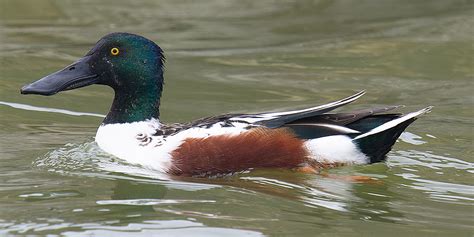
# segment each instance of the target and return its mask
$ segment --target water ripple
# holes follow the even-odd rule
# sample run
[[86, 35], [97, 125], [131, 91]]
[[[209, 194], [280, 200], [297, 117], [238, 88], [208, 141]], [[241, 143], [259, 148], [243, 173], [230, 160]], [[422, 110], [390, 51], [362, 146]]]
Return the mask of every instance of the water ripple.
[[217, 201], [213, 200], [181, 200], [161, 199], [130, 199], [126, 200], [100, 200], [96, 201], [97, 204], [102, 205], [125, 205], [142, 206], [153, 205], [172, 204], [185, 204], [206, 203], [214, 203]]
[[[458, 201], [457, 204], [467, 204], [462, 201], [474, 201], [474, 186], [466, 183], [471, 183], [472, 179], [462, 180], [457, 180], [456, 184], [455, 182], [438, 181], [439, 175], [450, 172], [457, 173], [459, 177], [468, 177], [464, 173], [472, 173], [474, 170], [474, 164], [470, 162], [455, 158], [433, 154], [429, 152], [424, 152], [411, 150], [409, 151], [397, 151], [387, 163], [389, 167], [400, 168], [403, 172], [396, 174], [396, 175], [412, 182], [408, 184], [401, 184], [404, 186], [427, 193], [432, 200], [441, 201]], [[426, 168], [436, 170], [433, 176], [427, 175], [420, 176], [419, 171]]]
[[62, 109], [49, 108], [45, 107], [41, 107], [24, 104], [8, 102], [0, 101], [0, 105], [5, 105], [13, 108], [31, 111], [49, 112], [54, 113], [58, 113], [76, 116], [84, 116], [105, 117], [105, 116], [101, 114], [82, 112], [76, 112], [68, 110]]
[[201, 223], [185, 220], [146, 220], [139, 223], [131, 223], [124, 225], [112, 225], [114, 221], [109, 221], [109, 224], [105, 223], [84, 223], [78, 224], [65, 222], [61, 223], [54, 222], [44, 223], [36, 223], [32, 222], [22, 223], [1, 223], [2, 230], [0, 230], [0, 234], [13, 233], [17, 233], [22, 234], [30, 232], [43, 232], [47, 233], [51, 231], [62, 231], [61, 236], [110, 236], [114, 235], [127, 236], [148, 236], [152, 235], [167, 236], [226, 236], [230, 237], [237, 236], [264, 236], [260, 232], [233, 228], [208, 227]]

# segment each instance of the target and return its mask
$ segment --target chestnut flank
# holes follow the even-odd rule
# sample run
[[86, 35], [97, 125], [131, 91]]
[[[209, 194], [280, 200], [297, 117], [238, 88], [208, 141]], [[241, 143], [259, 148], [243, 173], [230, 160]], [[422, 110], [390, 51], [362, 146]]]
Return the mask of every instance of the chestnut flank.
[[230, 173], [242, 171], [252, 168], [293, 168], [298, 167], [306, 163], [307, 152], [304, 147], [304, 140], [298, 139], [289, 131], [283, 128], [277, 129], [255, 128], [237, 135], [220, 135], [203, 138], [189, 138], [184, 141], [181, 146], [171, 153], [173, 166], [168, 172], [173, 175], [192, 176], [205, 176]]

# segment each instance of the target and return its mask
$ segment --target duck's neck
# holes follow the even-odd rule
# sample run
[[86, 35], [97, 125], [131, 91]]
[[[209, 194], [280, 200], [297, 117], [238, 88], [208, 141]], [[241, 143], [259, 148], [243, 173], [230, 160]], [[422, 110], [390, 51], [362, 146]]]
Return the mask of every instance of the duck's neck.
[[152, 119], [158, 120], [160, 115], [159, 111], [160, 101], [162, 90], [163, 75], [161, 74], [154, 76], [160, 78], [154, 78], [153, 82], [146, 85], [138, 85], [138, 83], [130, 88], [122, 89], [114, 89], [115, 93], [114, 99], [110, 110], [103, 122], [103, 124], [107, 124], [128, 123], [144, 121]]

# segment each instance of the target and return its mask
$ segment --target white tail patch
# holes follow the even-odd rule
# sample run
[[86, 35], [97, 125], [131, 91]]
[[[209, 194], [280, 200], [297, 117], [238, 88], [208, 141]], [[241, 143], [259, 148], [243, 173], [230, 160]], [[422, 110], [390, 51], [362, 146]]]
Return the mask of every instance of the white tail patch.
[[353, 143], [351, 138], [347, 136], [343, 135], [333, 135], [335, 136], [330, 136], [314, 139], [309, 140], [305, 142], [305, 147], [313, 159], [319, 162], [324, 163], [333, 163], [356, 164], [365, 164], [369, 163], [368, 157], [359, 150], [357, 146]]
[[369, 131], [354, 138], [354, 140], [359, 139], [375, 134], [379, 133], [386, 130], [394, 127], [401, 123], [413, 118], [421, 115], [430, 112], [432, 108], [432, 106], [431, 106], [415, 112], [413, 112], [408, 114], [402, 117], [392, 120], [377, 127]]

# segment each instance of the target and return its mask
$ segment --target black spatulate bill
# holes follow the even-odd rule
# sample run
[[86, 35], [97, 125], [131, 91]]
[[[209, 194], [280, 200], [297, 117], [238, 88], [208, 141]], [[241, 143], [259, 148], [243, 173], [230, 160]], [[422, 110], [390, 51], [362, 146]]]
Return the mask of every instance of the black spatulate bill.
[[91, 70], [89, 63], [90, 56], [85, 56], [74, 63], [68, 66], [63, 69], [42, 78], [30, 84], [23, 86], [20, 90], [22, 94], [26, 94], [53, 95], [61, 91], [69, 90], [82, 87], [96, 83], [98, 75], [93, 73]]

